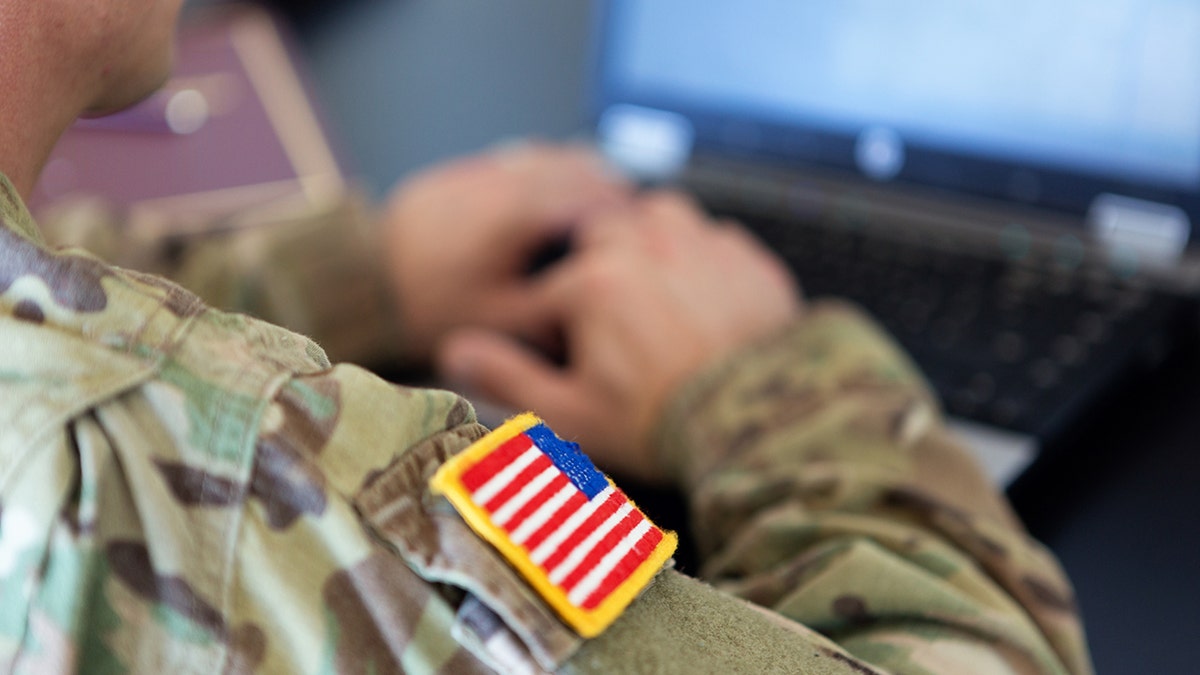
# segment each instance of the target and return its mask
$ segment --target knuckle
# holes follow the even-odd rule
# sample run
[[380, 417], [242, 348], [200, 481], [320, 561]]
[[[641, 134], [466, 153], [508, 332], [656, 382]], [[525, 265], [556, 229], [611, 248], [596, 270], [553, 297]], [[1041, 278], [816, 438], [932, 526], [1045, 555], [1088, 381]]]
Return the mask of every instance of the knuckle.
[[698, 214], [695, 204], [690, 198], [680, 192], [667, 190], [655, 190], [646, 195], [644, 203], [648, 210], [682, 215], [683, 214], [693, 215]]
[[603, 298], [620, 292], [620, 288], [624, 274], [621, 268], [621, 260], [615, 255], [596, 254], [588, 257], [580, 262], [580, 283], [582, 291], [586, 296], [596, 298]]

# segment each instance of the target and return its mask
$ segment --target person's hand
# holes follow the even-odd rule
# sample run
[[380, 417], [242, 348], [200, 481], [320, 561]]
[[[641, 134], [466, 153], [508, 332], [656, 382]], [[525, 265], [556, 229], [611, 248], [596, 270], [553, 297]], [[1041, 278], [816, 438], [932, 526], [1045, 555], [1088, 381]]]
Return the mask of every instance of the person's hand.
[[557, 367], [526, 347], [498, 333], [467, 329], [451, 334], [437, 359], [447, 378], [508, 406], [535, 411], [562, 435], [578, 441], [603, 467], [652, 482], [666, 477], [650, 445], [650, 435], [670, 396], [687, 377], [736, 349], [782, 328], [800, 312], [801, 300], [795, 284], [783, 264], [736, 224], [710, 222], [691, 202], [674, 194], [656, 193], [627, 208], [602, 213], [579, 228], [571, 257], [545, 275], [537, 292], [556, 314], [566, 335], [568, 360], [566, 367]]
[[581, 148], [523, 144], [448, 163], [421, 174], [397, 188], [383, 217], [382, 243], [388, 272], [398, 303], [408, 357], [418, 361], [427, 359], [443, 336], [452, 329], [467, 325], [489, 327], [540, 345], [552, 338], [552, 322], [545, 307], [529, 291], [531, 282], [526, 273], [531, 257], [593, 212], [631, 199], [631, 187], [611, 173], [597, 156]]

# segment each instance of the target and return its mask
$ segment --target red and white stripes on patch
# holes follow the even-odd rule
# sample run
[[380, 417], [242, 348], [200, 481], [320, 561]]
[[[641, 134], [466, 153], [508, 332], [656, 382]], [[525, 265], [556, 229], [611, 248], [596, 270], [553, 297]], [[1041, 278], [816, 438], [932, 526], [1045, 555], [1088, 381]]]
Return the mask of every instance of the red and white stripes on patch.
[[562, 469], [525, 434], [519, 434], [500, 446], [462, 473], [461, 482], [473, 501], [486, 512], [494, 525], [507, 533], [512, 542], [527, 551], [531, 561], [543, 570], [552, 584], [562, 590], [571, 604], [586, 610], [594, 609], [617, 588], [654, 552], [664, 535], [618, 490], [609, 485], [589, 497]]

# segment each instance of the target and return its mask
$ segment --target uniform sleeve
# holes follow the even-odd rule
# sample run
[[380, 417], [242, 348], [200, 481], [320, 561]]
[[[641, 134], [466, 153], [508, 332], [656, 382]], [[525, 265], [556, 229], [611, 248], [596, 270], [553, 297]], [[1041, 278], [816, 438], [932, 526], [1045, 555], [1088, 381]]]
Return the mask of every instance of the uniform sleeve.
[[377, 230], [365, 196], [349, 191], [321, 206], [266, 207], [246, 210], [222, 220], [199, 216], [198, 222], [164, 223], [132, 213], [117, 213], [103, 200], [82, 198], [58, 205], [42, 215], [41, 224], [48, 241], [55, 245], [83, 247], [115, 265], [166, 277], [200, 296], [209, 306], [226, 311], [244, 313], [315, 339], [334, 361], [376, 365], [393, 365], [404, 360], [403, 333], [376, 242]]
[[488, 672], [452, 635], [457, 594], [441, 592], [437, 584], [420, 576], [411, 564], [371, 526], [371, 512], [359, 510], [358, 495], [365, 485], [395, 470], [414, 478], [443, 457], [464, 447], [480, 433], [468, 404], [448, 392], [409, 389], [390, 385], [355, 367], [341, 366], [327, 372], [292, 379], [281, 388], [262, 416], [249, 485], [251, 496], [237, 534], [229, 606], [230, 624], [252, 626], [259, 643], [252, 650], [230, 651], [230, 671], [252, 673]]
[[820, 632], [860, 659], [897, 673], [1088, 673], [1091, 667], [1070, 584], [1050, 553], [1032, 540], [956, 439], [944, 428], [938, 407], [910, 361], [862, 314], [845, 304], [816, 306], [799, 324], [702, 375], [675, 400], [659, 428], [661, 452], [687, 493], [704, 564], [701, 576], [716, 586]]
[[846, 306], [824, 306], [792, 329], [699, 377], [674, 403], [661, 425], [662, 451], [690, 497], [705, 561], [701, 582], [665, 569], [608, 630], [586, 641], [564, 624], [530, 585], [427, 484], [440, 465], [483, 434], [466, 404], [448, 393], [395, 388], [355, 368], [344, 367], [287, 383], [263, 416], [251, 485], [263, 498], [251, 503], [239, 532], [230, 624], [260, 629], [261, 645], [231, 654], [251, 672], [339, 671], [550, 672], [1087, 673], [1090, 667], [1070, 588], [1052, 557], [1026, 535], [1006, 505], [940, 422], [937, 406], [911, 364], [862, 316]]
[[232, 672], [279, 673], [317, 672], [562, 673], [690, 673], [709, 672], [857, 674], [877, 672], [808, 628], [667, 569], [598, 637], [586, 640], [570, 628], [507, 560], [471, 529], [445, 497], [431, 492], [428, 481], [445, 461], [485, 434], [464, 402], [449, 393], [393, 387], [356, 368], [339, 367], [330, 372], [294, 379], [282, 388], [263, 418], [250, 485], [252, 493], [238, 536], [228, 623], [255, 639], [229, 646], [227, 663]]

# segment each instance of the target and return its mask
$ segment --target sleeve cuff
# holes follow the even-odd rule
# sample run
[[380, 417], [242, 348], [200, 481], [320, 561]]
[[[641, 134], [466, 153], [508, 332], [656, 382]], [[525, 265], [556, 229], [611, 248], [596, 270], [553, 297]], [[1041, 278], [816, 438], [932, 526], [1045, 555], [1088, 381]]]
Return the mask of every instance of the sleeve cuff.
[[694, 487], [706, 474], [741, 455], [745, 448], [762, 444], [762, 437], [774, 434], [802, 432], [805, 424], [813, 424], [823, 409], [845, 399], [847, 393], [861, 392], [874, 397], [920, 399], [929, 404], [921, 407], [940, 418], [936, 400], [914, 364], [881, 328], [856, 307], [842, 301], [825, 301], [811, 305], [805, 315], [778, 333], [737, 352], [686, 382], [672, 399], [655, 429], [655, 437], [660, 463], [675, 480], [687, 488]]

